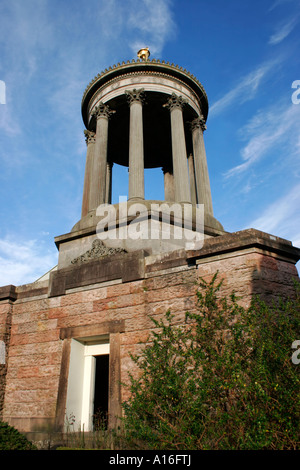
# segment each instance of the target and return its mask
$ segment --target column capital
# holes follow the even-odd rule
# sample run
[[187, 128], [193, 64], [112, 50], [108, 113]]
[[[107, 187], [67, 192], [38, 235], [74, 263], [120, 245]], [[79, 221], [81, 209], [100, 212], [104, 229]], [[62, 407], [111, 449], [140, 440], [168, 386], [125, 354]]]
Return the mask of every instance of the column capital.
[[125, 94], [130, 104], [133, 102], [138, 102], [143, 103], [145, 98], [144, 93], [144, 88], [142, 88], [140, 89], [127, 90], [126, 89]]
[[187, 103], [186, 101], [181, 95], [179, 96], [174, 93], [172, 93], [171, 97], [170, 97], [165, 105], [162, 105], [170, 110], [175, 109], [173, 108], [178, 108], [182, 109], [185, 104]]
[[84, 130], [85, 140], [87, 145], [91, 143], [95, 143], [96, 139], [96, 134], [93, 132], [88, 130]]
[[201, 128], [202, 132], [204, 132], [205, 131], [207, 127], [206, 126], [205, 120], [203, 115], [201, 114], [200, 116], [194, 119], [191, 123], [191, 129], [193, 130], [197, 128]]
[[97, 119], [101, 117], [103, 117], [110, 118], [113, 113], [114, 115], [115, 111], [113, 110], [111, 110], [109, 106], [101, 102], [100, 104], [95, 107], [92, 113], [92, 116], [95, 115]]

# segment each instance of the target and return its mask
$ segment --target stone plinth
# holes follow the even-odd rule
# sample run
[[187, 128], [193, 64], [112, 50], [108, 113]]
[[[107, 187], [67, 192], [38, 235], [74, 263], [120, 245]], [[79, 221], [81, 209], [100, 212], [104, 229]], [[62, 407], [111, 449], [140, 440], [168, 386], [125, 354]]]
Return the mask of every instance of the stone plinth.
[[[107, 206], [101, 211], [92, 211], [83, 219], [76, 224], [70, 233], [54, 238], [59, 251], [58, 267], [66, 267], [76, 258], [91, 250], [93, 242], [97, 239], [101, 239], [107, 248], [123, 249], [127, 252], [133, 252], [139, 250], [144, 250], [149, 254], [157, 254], [182, 249], [201, 248], [205, 238], [223, 235], [224, 231], [223, 227], [216, 219], [205, 212], [203, 206], [198, 207], [188, 204], [176, 204], [172, 202], [147, 200], [139, 202], [135, 200]], [[104, 236], [101, 232], [104, 227], [106, 231]]]

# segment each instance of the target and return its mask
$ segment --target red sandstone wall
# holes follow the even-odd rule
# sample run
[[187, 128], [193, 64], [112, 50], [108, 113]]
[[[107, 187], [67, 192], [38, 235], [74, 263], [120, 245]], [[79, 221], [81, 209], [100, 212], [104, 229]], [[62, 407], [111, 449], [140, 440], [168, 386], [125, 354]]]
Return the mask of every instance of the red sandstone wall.
[[[180, 272], [160, 273], [157, 267], [148, 269], [147, 279], [71, 293], [58, 297], [50, 298], [46, 295], [42, 298], [17, 300], [13, 306], [12, 322], [3, 418], [25, 431], [30, 431], [49, 418], [49, 424], [55, 419], [62, 353], [61, 328], [90, 325], [117, 320], [125, 320], [125, 332], [120, 334], [121, 380], [126, 382], [127, 372], [132, 370], [133, 365], [128, 352], [135, 353], [141, 348], [140, 342], [146, 341], [153, 324], [148, 315], [158, 318], [170, 309], [175, 316], [175, 321], [181, 322], [186, 311], [195, 309], [195, 301], [196, 283], [200, 276], [209, 281], [218, 269], [225, 286], [221, 294], [228, 294], [234, 289], [238, 295], [243, 295], [243, 303], [247, 305], [253, 292], [270, 290], [273, 294], [292, 292], [292, 277], [298, 277], [295, 265], [257, 253], [241, 253], [237, 256], [227, 256], [206, 260], [198, 260], [199, 264], [191, 267], [182, 266]], [[10, 307], [7, 303], [0, 306], [1, 321], [4, 322]], [[128, 396], [128, 391], [122, 390], [122, 401]]]
[[299, 279], [297, 270], [295, 265], [277, 258], [273, 257], [268, 254], [265, 255], [255, 252], [239, 254], [237, 256], [224, 258], [215, 260], [211, 260], [207, 263], [202, 263], [198, 265], [198, 277], [203, 277], [208, 282], [218, 270], [219, 278], [223, 280], [222, 295], [229, 295], [234, 290], [237, 296], [241, 298], [240, 303], [246, 307], [250, 305], [251, 299], [253, 295], [258, 295], [268, 301], [275, 300], [279, 297], [285, 298], [289, 296], [293, 296], [295, 291], [292, 279]]
[[4, 347], [2, 350], [2, 352], [5, 357], [1, 357], [0, 370], [0, 417], [3, 410], [4, 399], [4, 395], [6, 386], [7, 364], [8, 355], [9, 351], [9, 343], [11, 328], [12, 305], [10, 301], [6, 300], [0, 303], [0, 341], [4, 343]]

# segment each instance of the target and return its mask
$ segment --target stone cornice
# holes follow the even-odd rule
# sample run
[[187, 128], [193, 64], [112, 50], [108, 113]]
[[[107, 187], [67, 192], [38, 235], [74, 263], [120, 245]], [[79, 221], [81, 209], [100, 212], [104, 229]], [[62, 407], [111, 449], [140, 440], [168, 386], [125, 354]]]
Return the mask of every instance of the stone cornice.
[[289, 260], [294, 263], [298, 262], [300, 258], [300, 249], [293, 246], [292, 242], [255, 229], [248, 229], [237, 232], [227, 233], [218, 237], [213, 237], [205, 240], [204, 244], [202, 249], [197, 251], [189, 251], [188, 254], [189, 259], [194, 257], [198, 259], [230, 252], [243, 250], [247, 248], [254, 248], [260, 250], [266, 254], [271, 253], [276, 253], [284, 259]]
[[147, 60], [133, 59], [132, 61], [122, 62], [107, 68], [96, 76], [94, 78], [85, 89], [82, 100], [82, 112], [84, 120], [86, 109], [91, 98], [100, 87], [112, 79], [118, 77], [130, 72], [144, 72], [148, 71], [150, 73], [160, 72], [181, 80], [191, 88], [197, 95], [201, 103], [202, 110], [205, 120], [207, 119], [208, 109], [208, 101], [206, 93], [203, 86], [195, 76], [182, 67], [166, 61], [157, 59]]
[[0, 287], [0, 300], [14, 301], [17, 299], [16, 288], [14, 285], [8, 285], [6, 286]]

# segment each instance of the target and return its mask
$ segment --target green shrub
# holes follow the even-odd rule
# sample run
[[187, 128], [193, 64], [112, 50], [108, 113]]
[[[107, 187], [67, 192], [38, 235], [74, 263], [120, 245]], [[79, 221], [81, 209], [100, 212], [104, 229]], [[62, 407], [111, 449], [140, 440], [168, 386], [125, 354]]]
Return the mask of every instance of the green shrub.
[[35, 450], [36, 448], [25, 436], [16, 429], [8, 424], [4, 422], [0, 421], [0, 450]]
[[198, 293], [198, 313], [186, 313], [186, 323], [180, 326], [172, 324], [173, 318], [169, 311], [161, 322], [152, 318], [155, 327], [150, 336], [150, 342], [143, 350], [141, 355], [132, 357], [141, 372], [139, 378], [130, 377], [130, 399], [123, 404], [125, 415], [124, 424], [129, 445], [141, 448], [178, 450], [217, 449], [253, 450], [258, 449], [297, 449], [299, 445], [300, 400], [299, 389], [300, 381], [299, 377], [300, 367], [292, 362], [292, 342], [300, 338], [300, 296], [298, 287], [295, 298], [270, 306], [255, 298], [248, 310], [240, 306], [233, 293], [229, 299], [221, 296], [221, 286], [216, 275], [210, 283], [202, 281]]

